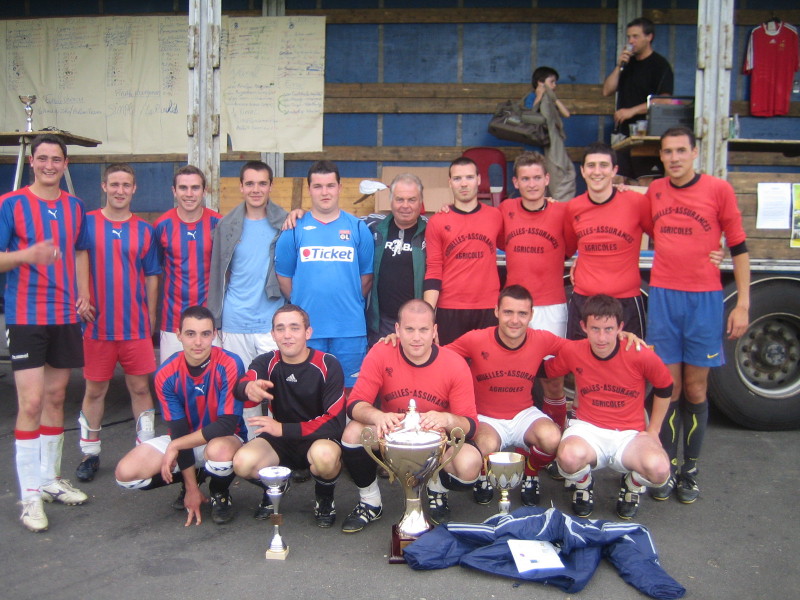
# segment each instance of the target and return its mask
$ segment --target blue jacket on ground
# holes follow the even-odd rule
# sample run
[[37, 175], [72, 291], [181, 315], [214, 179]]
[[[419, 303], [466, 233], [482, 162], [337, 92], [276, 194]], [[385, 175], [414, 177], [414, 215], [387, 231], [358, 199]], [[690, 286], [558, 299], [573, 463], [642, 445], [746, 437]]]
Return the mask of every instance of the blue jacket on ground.
[[[607, 558], [625, 581], [643, 593], [658, 599], [682, 598], [686, 590], [660, 567], [655, 547], [648, 530], [640, 524], [573, 518], [553, 508], [522, 507], [509, 515], [496, 515], [479, 524], [463, 523], [451, 523], [437, 527], [405, 548], [404, 556], [411, 568], [419, 570], [445, 568], [458, 564], [494, 574], [556, 586], [567, 593], [577, 593], [587, 585], [602, 558]], [[546, 540], [558, 547], [565, 568], [519, 573], [507, 542], [509, 539]]]

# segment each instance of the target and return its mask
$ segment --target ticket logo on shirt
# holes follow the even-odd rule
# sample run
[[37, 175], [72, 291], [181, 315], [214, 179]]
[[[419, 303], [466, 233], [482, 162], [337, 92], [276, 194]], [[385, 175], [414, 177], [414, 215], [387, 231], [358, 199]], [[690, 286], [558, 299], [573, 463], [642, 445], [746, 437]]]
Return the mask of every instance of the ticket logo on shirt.
[[300, 262], [354, 262], [355, 258], [355, 249], [351, 247], [341, 246], [302, 246], [300, 249]]

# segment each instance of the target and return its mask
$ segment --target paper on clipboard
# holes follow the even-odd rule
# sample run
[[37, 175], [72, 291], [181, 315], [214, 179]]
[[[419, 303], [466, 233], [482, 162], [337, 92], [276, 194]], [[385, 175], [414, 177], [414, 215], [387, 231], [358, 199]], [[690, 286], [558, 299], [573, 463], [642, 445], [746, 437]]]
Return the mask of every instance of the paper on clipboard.
[[520, 573], [535, 570], [554, 569], [565, 568], [558, 554], [558, 551], [553, 544], [547, 541], [533, 540], [522, 540], [510, 539], [508, 542], [509, 548], [515, 561], [517, 568]]

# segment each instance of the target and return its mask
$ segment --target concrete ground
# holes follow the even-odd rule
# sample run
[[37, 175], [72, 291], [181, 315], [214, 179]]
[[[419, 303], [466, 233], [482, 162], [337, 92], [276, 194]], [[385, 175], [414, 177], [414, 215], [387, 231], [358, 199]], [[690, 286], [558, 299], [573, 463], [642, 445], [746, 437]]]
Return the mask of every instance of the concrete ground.
[[[265, 561], [264, 554], [272, 534], [268, 523], [252, 520], [251, 513], [261, 497], [258, 488], [236, 479], [232, 491], [238, 517], [228, 525], [216, 526], [206, 510], [202, 525], [184, 528], [185, 515], [169, 507], [179, 488], [173, 486], [148, 492], [128, 492], [115, 485], [112, 467], [134, 442], [129, 401], [120, 375], [113, 381], [104, 422], [102, 464], [95, 481], [79, 486], [91, 496], [85, 506], [46, 505], [51, 528], [38, 535], [27, 531], [19, 524], [18, 489], [14, 466], [13, 428], [16, 402], [10, 366], [0, 363], [0, 530], [3, 538], [0, 547], [0, 597], [9, 599], [74, 598], [106, 598], [138, 600], [145, 598], [323, 598], [357, 600], [481, 598], [635, 599], [645, 597], [623, 582], [609, 564], [603, 562], [588, 586], [579, 594], [567, 595], [554, 588], [486, 575], [458, 567], [441, 571], [413, 572], [407, 566], [386, 564], [390, 525], [401, 516], [400, 486], [382, 481], [385, 517], [358, 534], [343, 535], [338, 525], [358, 500], [355, 488], [345, 475], [335, 491], [339, 522], [330, 530], [318, 530], [312, 518], [313, 481], [293, 486], [282, 505], [285, 522], [281, 532], [290, 549], [287, 561]], [[800, 431], [767, 433], [743, 430], [713, 415], [701, 464], [701, 498], [692, 505], [644, 500], [637, 520], [651, 529], [664, 568], [687, 588], [687, 598], [796, 598], [800, 584], [798, 525], [795, 505], [800, 487]], [[80, 458], [76, 418], [84, 386], [76, 371], [68, 392], [63, 475], [74, 480], [74, 469]], [[618, 480], [614, 474], [601, 472], [597, 478], [595, 518], [613, 519]], [[477, 506], [468, 493], [451, 494], [451, 505], [457, 520], [480, 521], [491, 515], [497, 505]], [[543, 503], [569, 511], [569, 499], [561, 484], [543, 476]], [[520, 506], [518, 492], [511, 493], [513, 507]]]

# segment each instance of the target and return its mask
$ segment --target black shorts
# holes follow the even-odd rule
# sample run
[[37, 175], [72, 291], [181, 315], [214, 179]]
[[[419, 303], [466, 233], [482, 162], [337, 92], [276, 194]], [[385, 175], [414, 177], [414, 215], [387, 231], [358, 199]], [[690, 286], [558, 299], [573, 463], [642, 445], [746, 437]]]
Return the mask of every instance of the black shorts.
[[463, 334], [473, 330], [496, 326], [498, 321], [493, 308], [485, 309], [456, 309], [436, 308], [436, 322], [440, 345], [445, 345], [454, 341]]
[[[259, 434], [259, 437], [267, 441], [279, 457], [279, 465], [288, 467], [294, 470], [305, 469], [310, 467], [307, 457], [308, 452], [311, 446], [316, 440], [302, 440], [279, 437], [272, 436], [268, 434]], [[337, 440], [330, 440], [337, 444], [341, 443]]]
[[[623, 330], [631, 333], [643, 339], [645, 338], [645, 328], [646, 316], [643, 297], [641, 295], [628, 298], [619, 298], [623, 311]], [[589, 297], [573, 292], [568, 304], [568, 316], [566, 338], [572, 340], [579, 340], [587, 337], [580, 324], [583, 307]]]
[[61, 369], [80, 368], [84, 366], [84, 362], [82, 328], [80, 324], [67, 324], [63, 325], [8, 325], [6, 330], [12, 369], [15, 371], [42, 367], [46, 364], [52, 367]]

